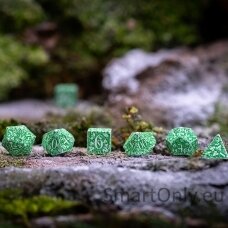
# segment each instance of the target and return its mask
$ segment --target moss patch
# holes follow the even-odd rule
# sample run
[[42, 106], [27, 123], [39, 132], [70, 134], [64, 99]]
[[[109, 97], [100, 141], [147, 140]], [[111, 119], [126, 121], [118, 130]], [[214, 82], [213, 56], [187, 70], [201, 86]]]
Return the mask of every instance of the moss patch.
[[0, 154], [0, 168], [11, 167], [23, 167], [25, 164], [25, 159], [23, 158], [17, 158], [7, 155]]
[[213, 116], [209, 121], [209, 125], [214, 124], [219, 124], [220, 128], [220, 134], [228, 139], [228, 110], [227, 108], [222, 106], [219, 104], [217, 104], [215, 112]]
[[0, 192], [0, 218], [7, 220], [13, 218], [14, 220], [19, 219], [17, 220], [22, 220], [24, 224], [28, 225], [30, 218], [44, 215], [46, 216], [50, 215], [65, 214], [71, 211], [76, 212], [80, 207], [80, 210], [85, 211], [85, 207], [83, 207], [81, 203], [65, 200], [58, 198], [48, 196], [38, 195], [40, 196], [24, 197], [20, 190], [15, 190], [7, 189]]

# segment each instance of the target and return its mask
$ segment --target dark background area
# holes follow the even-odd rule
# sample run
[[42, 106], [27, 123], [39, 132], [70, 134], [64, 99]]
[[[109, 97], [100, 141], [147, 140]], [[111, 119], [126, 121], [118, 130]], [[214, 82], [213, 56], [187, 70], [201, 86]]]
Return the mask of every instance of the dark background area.
[[57, 1], [45, 0], [0, 0], [0, 47], [1, 51], [0, 60], [0, 100], [23, 98], [27, 97], [46, 98], [53, 97], [53, 87], [60, 82], [74, 82], [80, 84], [80, 98], [89, 98], [102, 95], [101, 81], [102, 77], [102, 70], [111, 59], [121, 55], [134, 48], [141, 48], [148, 51], [155, 51], [162, 48], [172, 48], [180, 46], [194, 46], [226, 38], [228, 34], [228, 2], [224, 0], [194, 0], [185, 2], [180, 0], [141, 0], [123, 0], [98, 0], [94, 1], [84, 0], [61, 0]]

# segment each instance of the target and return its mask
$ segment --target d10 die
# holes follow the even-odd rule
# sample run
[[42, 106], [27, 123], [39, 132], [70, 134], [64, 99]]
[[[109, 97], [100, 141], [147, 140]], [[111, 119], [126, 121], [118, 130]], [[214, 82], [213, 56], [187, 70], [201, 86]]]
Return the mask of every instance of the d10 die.
[[11, 126], [6, 128], [6, 131], [3, 138], [2, 145], [9, 153], [10, 154], [14, 156], [23, 156], [28, 155], [31, 153], [33, 144], [34, 144], [36, 136], [25, 126], [23, 125], [19, 125], [21, 126]]
[[175, 128], [170, 131], [167, 136], [166, 141], [166, 145], [170, 152], [174, 155], [181, 155], [190, 156], [194, 154], [194, 153], [198, 148], [198, 141], [197, 137], [193, 131], [193, 130], [189, 128], [179, 127], [180, 128]]
[[89, 128], [87, 134], [87, 149], [89, 153], [100, 155], [104, 155], [111, 151], [111, 132], [112, 130], [108, 128]]
[[147, 155], [151, 153], [156, 143], [156, 140], [153, 133], [151, 132], [133, 132], [129, 137], [123, 146], [126, 152], [129, 156], [136, 156]]
[[78, 88], [76, 84], [73, 84], [67, 83], [65, 84], [58, 84], [55, 88], [55, 102], [57, 106], [64, 108], [70, 107], [74, 107], [77, 101], [78, 92]]
[[68, 130], [62, 129], [56, 129], [44, 134], [42, 141], [42, 145], [49, 155], [54, 156], [72, 151], [74, 144], [75, 140], [72, 134], [67, 131]]
[[219, 134], [214, 137], [214, 138], [208, 146], [204, 151], [202, 156], [203, 158], [214, 159], [226, 159], [228, 158], [228, 154], [226, 150], [225, 146], [220, 135]]

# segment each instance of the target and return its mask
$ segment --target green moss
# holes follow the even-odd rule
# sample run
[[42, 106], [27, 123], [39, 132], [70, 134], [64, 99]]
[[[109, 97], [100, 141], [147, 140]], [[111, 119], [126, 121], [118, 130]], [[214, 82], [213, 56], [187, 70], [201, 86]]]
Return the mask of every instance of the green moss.
[[[0, 100], [6, 98], [10, 90], [19, 86], [22, 82], [24, 80], [29, 76], [28, 72], [26, 69], [29, 65], [29, 68], [34, 68], [39, 67], [48, 62], [48, 58], [46, 53], [40, 48], [36, 46], [28, 46], [22, 43], [13, 37], [8, 35], [4, 35], [0, 34], [0, 50], [1, 48], [0, 57]], [[10, 23], [8, 21], [7, 25]]]
[[21, 124], [17, 121], [12, 119], [13, 120], [0, 120], [0, 139], [1, 141], [5, 132], [6, 127], [11, 126], [19, 125]]
[[228, 108], [223, 106], [217, 103], [214, 115], [209, 119], [209, 125], [216, 124], [218, 124], [220, 127], [220, 134], [227, 139], [228, 139]]
[[[196, 0], [185, 2], [181, 0], [123, 0], [98, 0], [94, 1], [88, 0], [60, 0], [56, 1], [48, 0], [0, 0], [0, 71], [0, 99], [4, 99], [11, 90], [21, 85], [27, 95], [29, 89], [31, 94], [38, 96], [45, 95], [51, 96], [54, 85], [59, 82], [68, 82], [77, 81], [90, 94], [101, 90], [101, 69], [114, 57], [121, 55], [134, 48], [141, 48], [149, 51], [165, 47], [172, 47], [178, 45], [190, 45], [198, 43], [201, 38], [198, 29], [203, 14], [210, 1]], [[34, 43], [47, 48], [50, 58], [48, 62], [46, 53], [42, 48], [34, 47]], [[58, 29], [49, 28], [45, 22], [52, 21]], [[92, 86], [87, 83], [90, 78], [95, 82]], [[53, 48], [48, 48], [51, 43], [55, 44]], [[40, 32], [43, 27], [45, 31]], [[43, 23], [44, 26], [37, 26]], [[7, 83], [10, 78], [11, 83]], [[41, 84], [45, 86], [41, 88]]]
[[135, 107], [134, 106], [132, 107], [126, 108], [125, 112], [122, 116], [122, 117], [125, 121], [125, 125], [119, 128], [114, 128], [113, 133], [112, 142], [114, 149], [121, 149], [125, 142], [132, 132], [136, 132], [134, 131], [141, 132], [152, 131], [156, 134], [162, 134], [164, 129], [153, 126], [153, 124], [143, 119], [143, 118], [140, 114], [139, 110]]
[[87, 114], [86, 115], [76, 111], [71, 110], [73, 111], [70, 111], [64, 115], [60, 115], [54, 114], [48, 116], [46, 121], [34, 123], [23, 123], [37, 136], [36, 141], [36, 143], [39, 144], [41, 143], [43, 134], [51, 130], [59, 128], [64, 128], [70, 132], [75, 138], [75, 145], [78, 147], [86, 147], [87, 130], [91, 127], [100, 127], [104, 126], [106, 127], [111, 126], [112, 122], [111, 117], [104, 111], [106, 110], [95, 110]]
[[24, 197], [21, 191], [8, 189], [9, 190], [0, 191], [0, 213], [1, 217], [5, 218], [22, 219], [27, 226], [29, 223], [29, 218], [44, 215], [49, 216], [47, 215], [52, 215], [69, 213], [69, 211], [76, 211], [76, 209], [80, 207], [80, 210], [85, 210], [82, 204], [72, 201], [65, 200], [58, 198], [47, 196], [42, 195], [29, 197]]
[[23, 167], [25, 164], [25, 159], [21, 158], [17, 158], [7, 155], [0, 154], [0, 168], [11, 167]]

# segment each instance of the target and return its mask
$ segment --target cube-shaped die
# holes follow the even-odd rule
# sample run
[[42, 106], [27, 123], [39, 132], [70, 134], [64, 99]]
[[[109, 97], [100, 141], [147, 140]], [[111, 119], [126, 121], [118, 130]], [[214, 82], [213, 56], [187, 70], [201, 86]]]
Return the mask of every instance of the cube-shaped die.
[[75, 84], [67, 83], [65, 84], [60, 84], [56, 85], [55, 90], [55, 102], [58, 107], [66, 108], [69, 107], [73, 107], [76, 105], [78, 94], [78, 86]]
[[109, 128], [89, 128], [87, 134], [87, 149], [89, 153], [100, 155], [104, 155], [110, 152], [111, 152], [111, 134], [112, 130]]

